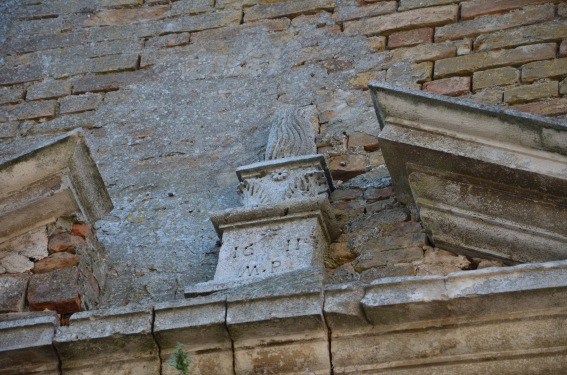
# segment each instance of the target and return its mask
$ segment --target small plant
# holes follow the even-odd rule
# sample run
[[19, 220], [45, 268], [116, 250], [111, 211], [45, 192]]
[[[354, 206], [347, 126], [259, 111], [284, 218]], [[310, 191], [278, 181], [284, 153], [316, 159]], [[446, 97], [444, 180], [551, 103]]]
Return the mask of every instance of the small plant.
[[173, 357], [167, 362], [177, 370], [183, 375], [189, 375], [189, 366], [192, 361], [189, 357], [184, 351], [184, 345], [180, 343], [177, 343], [175, 352], [171, 353]]

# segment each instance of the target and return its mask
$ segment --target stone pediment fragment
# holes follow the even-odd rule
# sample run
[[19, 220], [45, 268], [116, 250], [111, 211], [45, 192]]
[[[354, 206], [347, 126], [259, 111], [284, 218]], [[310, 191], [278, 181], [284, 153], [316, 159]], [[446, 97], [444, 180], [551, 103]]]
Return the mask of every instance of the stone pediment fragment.
[[39, 226], [53, 221], [57, 218], [72, 213], [81, 212], [87, 220], [94, 222], [112, 209], [112, 203], [81, 131], [72, 131], [31, 150], [27, 150], [16, 156], [0, 160], [0, 242], [26, 232]]
[[491, 107], [390, 85], [377, 83], [370, 86], [381, 129], [380, 137], [383, 154], [399, 200], [414, 209], [436, 246], [473, 256], [481, 255], [501, 259], [508, 263], [539, 262], [567, 259], [567, 125], [562, 121], [522, 113], [497, 107]]

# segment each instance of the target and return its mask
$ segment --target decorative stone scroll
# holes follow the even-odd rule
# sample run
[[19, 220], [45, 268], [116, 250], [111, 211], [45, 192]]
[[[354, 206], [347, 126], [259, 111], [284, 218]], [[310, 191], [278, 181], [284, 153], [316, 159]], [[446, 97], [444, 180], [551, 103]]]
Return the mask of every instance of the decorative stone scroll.
[[280, 112], [273, 123], [266, 153], [267, 160], [238, 168], [236, 172], [240, 182], [239, 191], [244, 207], [226, 210], [210, 217], [223, 242], [215, 275], [212, 281], [189, 286], [185, 292], [186, 296], [204, 295], [216, 291], [260, 280], [283, 273], [323, 264], [323, 257], [331, 240], [338, 235], [333, 215], [327, 197], [334, 187], [324, 156], [313, 154], [303, 155], [315, 150], [312, 126], [304, 117], [300, 109], [292, 108]]

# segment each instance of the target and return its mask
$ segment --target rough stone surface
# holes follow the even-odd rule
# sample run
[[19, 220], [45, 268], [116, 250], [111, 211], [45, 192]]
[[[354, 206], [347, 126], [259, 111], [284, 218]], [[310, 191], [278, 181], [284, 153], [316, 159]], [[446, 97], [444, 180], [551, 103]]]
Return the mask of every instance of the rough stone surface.
[[0, 313], [19, 312], [23, 311], [26, 298], [26, 292], [29, 275], [0, 275], [0, 288], [2, 292], [0, 295]]

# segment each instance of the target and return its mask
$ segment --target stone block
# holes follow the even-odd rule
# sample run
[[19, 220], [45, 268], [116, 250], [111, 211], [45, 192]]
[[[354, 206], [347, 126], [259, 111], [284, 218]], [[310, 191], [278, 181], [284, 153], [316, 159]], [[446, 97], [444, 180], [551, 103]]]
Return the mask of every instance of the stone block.
[[234, 289], [227, 297], [228, 308], [226, 322], [234, 344], [234, 361], [236, 373], [252, 372], [259, 373], [267, 373], [274, 372], [298, 374], [310, 371], [316, 374], [327, 374], [330, 370], [328, 332], [323, 317], [322, 276], [323, 270], [314, 268], [281, 275], [240, 289]]
[[388, 264], [383, 266], [371, 268], [363, 271], [360, 274], [360, 282], [366, 283], [370, 283], [378, 279], [394, 277], [403, 276], [416, 276], [416, 272], [415, 267], [413, 263], [398, 263], [394, 264]]
[[26, 95], [26, 100], [52, 99], [68, 95], [71, 93], [71, 83], [67, 81], [59, 80], [55, 80], [51, 81], [46, 81], [34, 84], [28, 88]]
[[457, 21], [458, 6], [454, 5], [435, 7], [396, 13], [391, 15], [386, 15], [345, 22], [344, 31], [347, 33], [358, 34], [368, 36], [386, 34], [411, 28], [417, 28], [438, 26]]
[[45, 118], [51, 118], [55, 116], [56, 108], [56, 101], [51, 100], [49, 101], [25, 102], [17, 105], [5, 106], [0, 109], [0, 117], [4, 116], [10, 120], [18, 121], [21, 120], [31, 120]]
[[461, 8], [461, 18], [464, 20], [495, 13], [503, 13], [507, 11], [530, 5], [548, 3], [550, 0], [503, 0], [496, 2], [490, 3], [480, 0], [472, 0], [474, 1], [469, 1], [463, 4]]
[[57, 316], [55, 312], [36, 312], [32, 313], [3, 314], [0, 318], [0, 366], [3, 374], [41, 374], [54, 375], [59, 374], [59, 360], [52, 343], [57, 322]]
[[66, 114], [79, 113], [94, 110], [98, 108], [102, 101], [102, 95], [98, 94], [82, 94], [84, 95], [72, 96], [68, 96], [64, 98], [59, 101], [60, 107], [60, 114]]
[[489, 87], [504, 86], [515, 84], [519, 82], [520, 74], [519, 70], [515, 68], [511, 67], [501, 67], [503, 68], [492, 69], [476, 72], [473, 73], [473, 90], [476, 91]]
[[526, 112], [539, 115], [548, 116], [558, 116], [562, 115], [567, 114], [567, 98], [554, 98], [541, 101], [524, 104], [520, 104], [512, 106], [512, 108], [519, 111]]
[[80, 259], [79, 255], [63, 252], [53, 254], [34, 263], [33, 270], [34, 274], [41, 274], [46, 273], [63, 268], [74, 267], [78, 265]]
[[22, 37], [12, 38], [8, 48], [8, 53], [15, 54], [33, 53], [39, 51], [76, 46], [86, 41], [86, 32], [81, 31], [79, 32], [73, 32], [57, 33], [38, 35], [29, 35]]
[[451, 77], [449, 78], [441, 79], [424, 83], [422, 89], [425, 91], [432, 92], [438, 94], [450, 96], [459, 96], [464, 95], [470, 92], [471, 86], [471, 77]]
[[79, 272], [76, 267], [71, 267], [49, 272], [44, 274], [36, 274], [31, 276], [29, 284], [27, 296], [30, 310], [32, 311], [53, 310], [60, 314], [67, 314], [81, 311], [81, 301], [78, 288], [78, 282]]
[[436, 6], [443, 5], [458, 3], [458, 0], [400, 0], [400, 4], [398, 10], [399, 11], [404, 11], [419, 8], [424, 8]]
[[177, 373], [168, 363], [177, 343], [183, 343], [187, 353], [192, 360], [190, 373], [198, 375], [233, 373], [233, 365], [232, 342], [225, 323], [226, 309], [225, 296], [208, 296], [194, 298], [182, 301], [158, 303], [155, 307], [154, 335], [159, 346], [162, 363], [162, 374], [173, 374]]
[[91, 17], [85, 20], [83, 24], [88, 27], [91, 26], [101, 26], [124, 25], [151, 20], [159, 19], [164, 17], [168, 11], [168, 6], [154, 6], [154, 7], [131, 9], [123, 9], [103, 10], [96, 13]]
[[555, 6], [552, 4], [544, 4], [546, 5], [528, 7], [502, 15], [494, 16], [488, 16], [452, 24], [437, 28], [435, 32], [435, 42], [460, 39], [467, 37], [476, 36], [480, 34], [512, 28], [528, 24], [537, 23], [553, 19], [555, 14]]
[[24, 95], [23, 91], [23, 87], [4, 87], [0, 89], [0, 104], [12, 104], [19, 103], [23, 99]]
[[557, 97], [559, 94], [559, 85], [557, 81], [553, 81], [549, 82], [535, 83], [528, 85], [524, 85], [504, 90], [504, 102], [511, 104], [532, 101], [539, 99]]
[[365, 295], [361, 301], [366, 316], [373, 325], [386, 325], [404, 322], [412, 322], [433, 319], [442, 319], [450, 316], [450, 310], [445, 302], [448, 298], [447, 292], [445, 288], [445, 278], [441, 276], [430, 276], [428, 277], [395, 277], [376, 280], [365, 288]]
[[61, 360], [61, 370], [67, 374], [77, 374], [94, 373], [107, 375], [122, 373], [134, 373], [144, 375], [156, 374], [160, 372], [159, 350], [152, 336], [152, 309], [131, 306], [76, 313], [70, 318], [69, 325], [58, 329], [53, 341]]
[[549, 43], [545, 44], [540, 44], [518, 47], [501, 51], [494, 51], [482, 52], [450, 58], [440, 60], [435, 63], [434, 78], [442, 78], [450, 75], [469, 74], [481, 70], [509, 65], [514, 65], [526, 63], [539, 60], [551, 59], [555, 58], [557, 45], [554, 43]]
[[393, 1], [381, 1], [374, 4], [367, 4], [364, 6], [354, 5], [337, 7], [333, 16], [336, 20], [342, 22], [361, 18], [381, 15], [388, 14], [396, 12], [397, 4]]
[[59, 217], [74, 213], [81, 212], [90, 222], [98, 219], [112, 208], [112, 204], [83, 137], [78, 130], [55, 138], [22, 155], [6, 159], [0, 165], [0, 180], [4, 181], [0, 189], [0, 239], [3, 240], [26, 232], [45, 222], [52, 221], [54, 217]]
[[388, 47], [392, 49], [401, 47], [410, 46], [421, 44], [429, 43], [433, 42], [433, 28], [422, 28], [398, 32], [391, 34], [388, 38]]
[[554, 20], [553, 21], [520, 27], [515, 28], [478, 36], [474, 42], [474, 48], [478, 51], [483, 51], [502, 48], [513, 47], [521, 45], [555, 41], [559, 39], [567, 37], [567, 20], [563, 18]]
[[26, 292], [29, 276], [24, 274], [19, 275], [0, 275], [0, 289], [3, 293], [0, 293], [0, 313], [21, 312], [24, 310], [24, 306], [26, 299]]
[[560, 58], [544, 61], [539, 61], [526, 64], [522, 66], [522, 82], [530, 83], [541, 78], [556, 77], [563, 76], [567, 75], [567, 58]]
[[326, 10], [331, 11], [335, 8], [335, 0], [298, 0], [291, 2], [278, 2], [270, 4], [259, 4], [245, 9], [244, 16], [244, 22], [249, 22], [267, 18], [289, 17], [296, 16], [303, 14], [311, 14]]
[[366, 318], [360, 302], [365, 293], [363, 286], [358, 283], [344, 283], [339, 285], [327, 285], [324, 292], [325, 296], [324, 315], [332, 336], [333, 343], [349, 338], [357, 333], [357, 328], [368, 327], [369, 323]]

